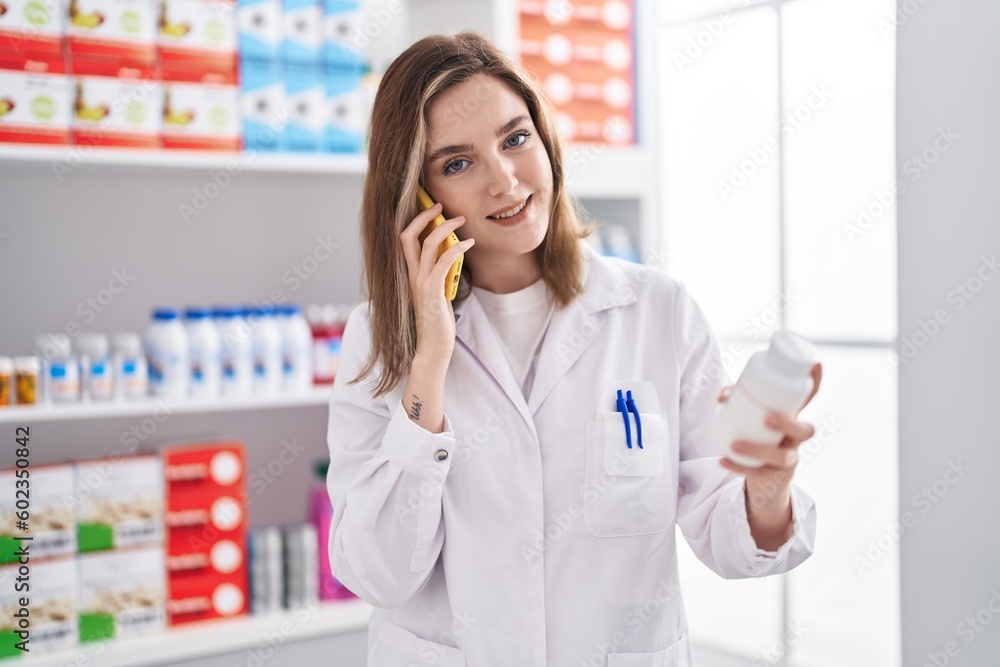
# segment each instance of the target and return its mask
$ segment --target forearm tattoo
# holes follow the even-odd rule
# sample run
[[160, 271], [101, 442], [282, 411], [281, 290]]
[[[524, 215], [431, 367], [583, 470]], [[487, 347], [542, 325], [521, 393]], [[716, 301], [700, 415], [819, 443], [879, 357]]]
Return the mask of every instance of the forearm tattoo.
[[420, 412], [422, 405], [421, 399], [415, 395], [413, 395], [414, 401], [409, 416], [411, 420], [418, 421], [420, 417]]

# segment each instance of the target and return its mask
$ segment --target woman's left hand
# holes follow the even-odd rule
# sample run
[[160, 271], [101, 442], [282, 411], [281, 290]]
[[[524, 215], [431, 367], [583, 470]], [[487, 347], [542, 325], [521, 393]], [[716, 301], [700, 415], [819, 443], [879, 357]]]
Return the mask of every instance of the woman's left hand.
[[[775, 412], [768, 415], [767, 428], [781, 432], [785, 436], [777, 446], [743, 441], [733, 441], [733, 451], [761, 461], [764, 465], [758, 468], [748, 468], [740, 465], [725, 456], [721, 461], [722, 466], [746, 477], [748, 499], [759, 498], [761, 493], [771, 499], [782, 496], [788, 489], [799, 459], [797, 450], [803, 442], [814, 436], [815, 430], [812, 424], [795, 420], [795, 416]], [[819, 389], [822, 376], [822, 366], [817, 362], [810, 371], [813, 381], [813, 388], [802, 408], [809, 404]], [[725, 387], [719, 397], [721, 403], [729, 393], [732, 387]]]

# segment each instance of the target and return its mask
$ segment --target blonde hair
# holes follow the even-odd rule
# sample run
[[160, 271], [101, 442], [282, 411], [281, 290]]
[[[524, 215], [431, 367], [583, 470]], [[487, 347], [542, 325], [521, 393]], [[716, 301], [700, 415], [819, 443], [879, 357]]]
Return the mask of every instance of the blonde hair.
[[[553, 208], [546, 236], [534, 253], [536, 265], [560, 309], [568, 305], [583, 291], [584, 267], [579, 242], [595, 229], [582, 221], [583, 213], [577, 200], [565, 190], [563, 155], [550, 106], [526, 73], [488, 39], [470, 31], [451, 36], [435, 35], [417, 41], [392, 62], [379, 85], [372, 112], [369, 132], [368, 169], [364, 184], [361, 217], [365, 286], [370, 302], [372, 346], [368, 357], [352, 384], [360, 381], [380, 367], [372, 396], [381, 396], [391, 390], [408, 374], [416, 348], [416, 327], [405, 257], [399, 235], [417, 214], [416, 192], [421, 180], [428, 131], [427, 111], [434, 97], [480, 73], [497, 78], [523, 99], [550, 160], [553, 179]], [[467, 298], [471, 287], [471, 267], [465, 262], [456, 304]]]

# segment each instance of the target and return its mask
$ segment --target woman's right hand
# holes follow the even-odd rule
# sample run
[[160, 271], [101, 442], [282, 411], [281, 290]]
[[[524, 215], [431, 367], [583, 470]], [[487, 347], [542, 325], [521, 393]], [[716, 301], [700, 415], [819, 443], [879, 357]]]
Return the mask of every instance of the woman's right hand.
[[423, 359], [447, 365], [453, 352], [455, 335], [455, 319], [451, 303], [444, 296], [444, 285], [449, 269], [456, 259], [474, 244], [474, 239], [466, 239], [451, 247], [438, 258], [438, 252], [446, 237], [465, 222], [464, 215], [449, 219], [431, 232], [421, 245], [419, 235], [442, 211], [441, 203], [431, 208], [418, 214], [400, 235], [407, 267], [416, 323], [417, 345], [416, 354]]

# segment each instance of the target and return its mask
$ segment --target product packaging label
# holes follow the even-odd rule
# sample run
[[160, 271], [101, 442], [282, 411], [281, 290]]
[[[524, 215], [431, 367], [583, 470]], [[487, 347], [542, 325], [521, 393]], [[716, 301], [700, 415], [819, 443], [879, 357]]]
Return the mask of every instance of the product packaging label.
[[[6, 564], [18, 561], [17, 553], [22, 543], [18, 537], [32, 536], [29, 546], [32, 559], [68, 555], [76, 553], [76, 527], [73, 510], [74, 504], [68, 500], [75, 484], [72, 465], [34, 466], [30, 471], [30, 499], [24, 484], [25, 478], [18, 476], [18, 469], [0, 471], [0, 563]], [[30, 506], [27, 532], [17, 529], [19, 507]]]
[[244, 61], [241, 71], [240, 90], [240, 104], [243, 123], [244, 145], [247, 149], [253, 149], [261, 151], [278, 151], [284, 129], [288, 122], [288, 114], [285, 108], [285, 87], [276, 63], [261, 63]]
[[241, 614], [248, 610], [246, 535], [246, 452], [242, 442], [220, 441], [166, 448], [162, 452], [168, 499], [168, 553], [167, 566], [170, 584], [169, 621], [171, 625]]
[[283, 21], [284, 31], [283, 46], [285, 63], [290, 65], [319, 66], [323, 40], [323, 24], [321, 5], [313, 0], [283, 0]]
[[158, 39], [161, 64], [166, 79], [198, 81], [203, 79], [195, 73], [215, 73], [223, 78], [215, 83], [236, 83], [236, 31], [235, 4], [231, 2], [211, 2], [204, 0], [164, 0]]
[[281, 0], [240, 0], [236, 10], [236, 21], [238, 33], [238, 45], [239, 57], [244, 62], [248, 61], [277, 64], [280, 58], [284, 31]]
[[163, 482], [161, 461], [155, 456], [138, 456], [125, 458], [78, 462], [76, 466], [75, 497], [77, 512], [79, 550], [83, 552], [119, 548], [125, 546], [163, 543]]
[[66, 6], [64, 0], [1, 0], [0, 5], [0, 48], [19, 55], [31, 54], [47, 54], [47, 57], [61, 57], [61, 50]]
[[302, 67], [285, 70], [286, 85], [285, 106], [288, 113], [288, 123], [283, 136], [285, 150], [296, 152], [322, 152], [326, 118], [326, 93], [319, 69]]
[[[4, 657], [24, 654], [16, 645], [23, 640], [18, 632], [24, 630], [22, 620], [27, 618], [30, 641], [26, 644], [32, 654], [48, 652], [71, 648], [78, 643], [77, 587], [77, 567], [74, 558], [60, 558], [32, 563], [29, 580], [25, 581], [17, 566], [0, 567], [0, 657]], [[29, 606], [22, 606], [22, 601], [27, 601]]]
[[148, 65], [155, 61], [155, 40], [159, 5], [153, 0], [69, 0], [68, 19], [68, 36], [70, 51], [74, 57], [82, 55], [115, 59], [136, 66]]
[[324, 151], [332, 153], [358, 153], [362, 151], [367, 112], [365, 98], [359, 77], [350, 74], [342, 75], [326, 75], [325, 80], [327, 118], [324, 141]]
[[324, 7], [322, 56], [324, 69], [329, 73], [350, 74], [360, 75], [363, 68], [363, 59], [359, 45], [361, 32], [361, 14], [357, 2], [345, 0], [325, 0]]
[[166, 590], [163, 548], [141, 548], [82, 555], [78, 558], [79, 572], [79, 624], [80, 641], [85, 642], [117, 637], [135, 636], [161, 630], [165, 625]]
[[240, 146], [242, 124], [239, 115], [239, 94], [237, 86], [173, 82], [164, 83], [165, 93], [163, 109], [164, 117], [162, 135], [163, 146], [168, 148], [238, 150]]
[[162, 84], [158, 81], [143, 79], [129, 79], [100, 76], [77, 76], [74, 82], [74, 99], [73, 132], [75, 143], [89, 145], [145, 147], [157, 147], [159, 143], [163, 97]]

